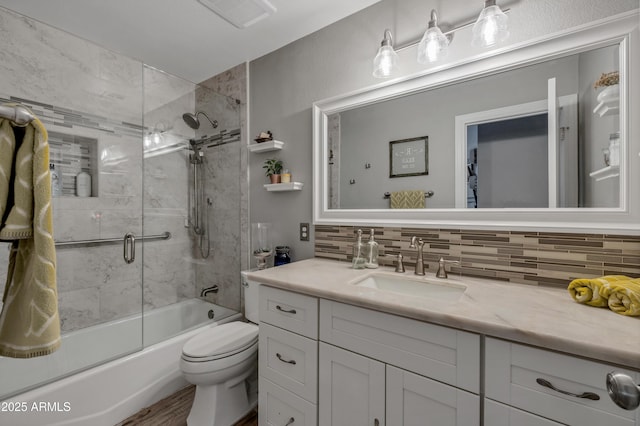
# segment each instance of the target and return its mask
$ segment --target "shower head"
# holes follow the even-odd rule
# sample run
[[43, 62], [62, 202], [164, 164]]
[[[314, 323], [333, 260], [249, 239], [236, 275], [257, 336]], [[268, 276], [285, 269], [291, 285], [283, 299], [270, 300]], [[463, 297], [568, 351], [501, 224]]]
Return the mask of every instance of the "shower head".
[[214, 129], [218, 127], [218, 123], [217, 120], [211, 120], [203, 111], [198, 111], [194, 114], [190, 113], [184, 113], [182, 117], [185, 123], [191, 128], [195, 130], [200, 127], [200, 122], [197, 115], [204, 115], [211, 124]]

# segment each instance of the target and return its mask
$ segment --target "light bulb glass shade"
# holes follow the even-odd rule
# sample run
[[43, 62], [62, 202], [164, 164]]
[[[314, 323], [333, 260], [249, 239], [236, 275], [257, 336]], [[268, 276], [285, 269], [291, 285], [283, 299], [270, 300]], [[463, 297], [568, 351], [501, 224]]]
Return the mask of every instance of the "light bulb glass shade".
[[432, 63], [446, 56], [448, 50], [449, 40], [442, 32], [439, 27], [435, 26], [427, 29], [420, 42], [418, 49], [417, 61], [422, 64]]
[[153, 145], [160, 145], [163, 141], [164, 138], [163, 137], [162, 133], [156, 130], [152, 135], [152, 139]]
[[508, 24], [508, 17], [497, 5], [493, 4], [484, 8], [481, 12], [477, 20], [473, 26], [472, 33], [472, 45], [482, 47], [490, 47], [507, 39], [509, 35]]
[[390, 76], [398, 70], [398, 56], [397, 54], [391, 45], [382, 45], [373, 61], [373, 76], [377, 78], [385, 78]]

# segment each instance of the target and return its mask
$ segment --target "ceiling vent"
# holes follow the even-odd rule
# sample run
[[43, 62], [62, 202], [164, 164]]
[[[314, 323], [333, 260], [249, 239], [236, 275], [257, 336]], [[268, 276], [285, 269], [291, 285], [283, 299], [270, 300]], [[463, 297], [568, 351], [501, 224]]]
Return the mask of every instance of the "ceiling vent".
[[214, 12], [222, 18], [236, 27], [240, 29], [244, 29], [269, 16], [276, 12], [277, 9], [267, 0], [197, 0], [202, 4]]

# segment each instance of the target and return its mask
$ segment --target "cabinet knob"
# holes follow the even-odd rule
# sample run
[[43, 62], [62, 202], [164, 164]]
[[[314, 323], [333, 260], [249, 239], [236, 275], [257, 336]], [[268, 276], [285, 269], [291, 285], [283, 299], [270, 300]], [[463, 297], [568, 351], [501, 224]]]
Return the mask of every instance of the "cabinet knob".
[[623, 373], [617, 372], [612, 372], [607, 374], [606, 379], [606, 383], [609, 396], [618, 406], [626, 410], [633, 410], [640, 406], [640, 387], [635, 383], [631, 377]]
[[288, 426], [293, 425], [295, 421], [294, 417], [291, 417], [284, 426]]

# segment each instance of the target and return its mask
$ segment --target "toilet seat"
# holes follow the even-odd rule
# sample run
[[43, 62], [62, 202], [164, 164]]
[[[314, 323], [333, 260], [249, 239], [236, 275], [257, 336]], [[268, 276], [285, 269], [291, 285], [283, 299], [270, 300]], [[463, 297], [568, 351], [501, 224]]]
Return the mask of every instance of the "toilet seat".
[[225, 324], [216, 326], [193, 337], [185, 343], [182, 352], [182, 359], [187, 362], [195, 362], [193, 363], [206, 362], [231, 357], [249, 349], [257, 344], [259, 327], [252, 323], [234, 322]]

